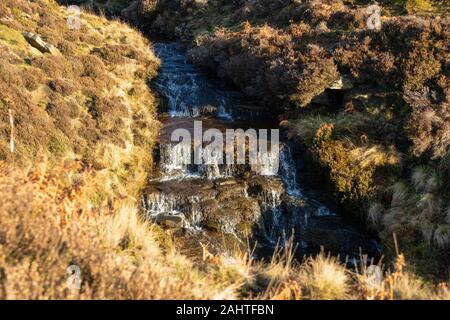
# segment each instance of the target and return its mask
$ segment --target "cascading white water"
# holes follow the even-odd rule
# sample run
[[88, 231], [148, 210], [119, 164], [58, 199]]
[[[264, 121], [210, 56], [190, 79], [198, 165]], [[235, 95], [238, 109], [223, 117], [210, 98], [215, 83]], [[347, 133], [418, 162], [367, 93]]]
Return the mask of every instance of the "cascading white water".
[[263, 176], [278, 176], [279, 172], [279, 170], [280, 156], [278, 152], [268, 152], [263, 154], [259, 153], [258, 156], [258, 163], [253, 165], [252, 166], [252, 170]]
[[215, 151], [216, 150], [211, 151], [207, 149], [203, 149], [202, 156], [203, 164], [199, 165], [198, 168], [199, 173], [209, 179], [215, 179], [223, 177], [221, 173], [220, 167], [219, 167], [222, 161], [222, 155]]
[[275, 208], [282, 204], [282, 194], [277, 190], [272, 189], [269, 191], [263, 191], [262, 193], [263, 203], [271, 208]]
[[189, 218], [190, 223], [193, 228], [198, 229], [200, 228], [200, 224], [202, 220], [203, 213], [202, 212], [199, 204], [200, 200], [200, 198], [196, 196], [192, 196], [190, 200], [191, 204], [191, 211], [190, 220]]
[[160, 165], [162, 172], [166, 174], [169, 178], [175, 175], [177, 177], [182, 177], [188, 175], [188, 170], [186, 162], [186, 158], [190, 157], [191, 149], [191, 145], [182, 143], [174, 144], [170, 143], [160, 144]]
[[155, 193], [147, 196], [146, 202], [145, 203], [147, 215], [150, 217], [154, 217], [159, 214], [178, 215], [183, 214], [177, 210], [178, 204], [178, 199], [169, 195], [161, 193]]
[[282, 215], [282, 211], [278, 208], [274, 208], [268, 207], [270, 208], [265, 208], [266, 212], [266, 216], [260, 226], [262, 234], [264, 237], [264, 239], [274, 246], [280, 241], [283, 241], [284, 229], [280, 228]]
[[322, 217], [327, 216], [335, 216], [336, 214], [332, 212], [325, 206], [321, 205], [321, 206], [317, 208], [317, 211], [316, 216]]
[[298, 197], [302, 197], [301, 191], [298, 185], [296, 170], [296, 165], [293, 158], [291, 148], [289, 144], [284, 144], [281, 150], [280, 155], [280, 176], [285, 184], [287, 194]]
[[155, 193], [148, 196], [144, 205], [147, 215], [150, 219], [157, 219], [163, 216], [170, 217], [180, 217], [183, 223], [183, 227], [193, 231], [199, 231], [203, 215], [199, 204], [200, 200], [198, 196], [193, 196], [186, 199], [168, 194], [160, 193]]
[[217, 117], [228, 119], [233, 118], [228, 112], [234, 103], [228, 96], [227, 92], [222, 91], [211, 83], [208, 79], [206, 75], [187, 62], [186, 58], [177, 44], [172, 43], [168, 44], [159, 44], [154, 47], [157, 54], [163, 62], [160, 74], [155, 83], [156, 87], [163, 93], [167, 100], [169, 114], [173, 117], [200, 117], [203, 107], [212, 106], [217, 109]]
[[163, 181], [177, 179], [183, 179], [197, 177], [202, 177], [213, 180], [216, 179], [233, 177], [236, 173], [238, 169], [238, 165], [228, 164], [222, 164], [218, 156], [205, 151], [203, 154], [203, 163], [196, 165], [189, 165], [187, 160], [190, 159], [191, 151], [191, 146], [183, 143], [176, 144], [170, 143], [160, 144], [160, 164], [159, 164], [161, 171], [164, 175], [162, 178]]
[[[296, 173], [296, 164], [290, 144], [282, 142], [277, 153], [267, 152], [264, 159], [260, 149], [258, 155], [259, 163], [252, 166], [220, 163], [218, 154], [203, 153], [203, 164], [186, 164], [186, 154], [191, 152], [192, 145], [164, 143], [160, 143], [160, 167], [162, 176], [152, 194], [148, 195], [143, 205], [149, 217], [154, 219], [172, 217], [179, 218], [184, 228], [194, 232], [196, 236], [207, 232], [208, 223], [212, 222], [213, 230], [218, 230], [223, 233], [234, 235], [238, 238], [237, 231], [239, 204], [212, 212], [208, 205], [217, 200], [209, 193], [212, 188], [219, 195], [223, 190], [219, 186], [230, 189], [241, 184], [245, 190], [255, 175], [264, 187], [241, 191], [232, 201], [251, 200], [258, 210], [259, 215], [253, 221], [259, 219], [258, 230], [255, 234], [258, 238], [262, 237], [265, 246], [269, 248], [278, 244], [283, 246], [294, 230], [302, 249], [309, 245], [298, 231], [302, 231], [317, 223], [317, 219], [335, 217], [326, 206], [303, 195]], [[195, 118], [220, 120], [221, 129], [235, 128], [231, 110], [236, 110], [236, 94], [231, 94], [187, 62], [184, 54], [176, 44], [157, 44], [155, 49], [162, 62], [160, 73], [155, 85], [167, 100], [167, 111], [177, 125], [178, 117], [190, 119]], [[236, 112], [235, 119], [247, 119]], [[256, 109], [251, 107], [247, 110], [249, 114]], [[221, 198], [220, 203], [227, 202], [227, 198]], [[338, 224], [340, 233], [343, 224]], [[277, 180], [272, 186], [271, 179]], [[280, 184], [279, 178], [283, 182], [284, 188]], [[325, 220], [325, 228], [330, 227]], [[183, 118], [181, 124], [186, 123]], [[200, 229], [205, 225], [205, 230]]]

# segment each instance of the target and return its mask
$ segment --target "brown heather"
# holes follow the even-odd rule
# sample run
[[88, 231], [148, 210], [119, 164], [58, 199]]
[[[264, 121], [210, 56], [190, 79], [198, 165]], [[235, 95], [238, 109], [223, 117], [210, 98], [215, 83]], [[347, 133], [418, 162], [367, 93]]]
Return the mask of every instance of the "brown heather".
[[[151, 50], [151, 44], [137, 32], [117, 21], [112, 21], [82, 12], [81, 30], [72, 30], [67, 27], [68, 12], [53, 1], [40, 0], [35, 2], [23, 1], [3, 1], [0, 12], [3, 18], [0, 27], [0, 49], [6, 53], [2, 57], [0, 81], [0, 117], [2, 121], [0, 133], [0, 159], [14, 162], [22, 166], [34, 162], [38, 150], [43, 149], [49, 157], [51, 163], [56, 163], [62, 158], [81, 160], [102, 170], [106, 186], [96, 197], [103, 199], [113, 190], [120, 189], [123, 194], [128, 181], [135, 181], [136, 189], [143, 184], [152, 164], [150, 153], [159, 125], [156, 119], [155, 99], [147, 87], [148, 78], [155, 76], [159, 62]], [[56, 46], [63, 54], [57, 55], [43, 54], [30, 46], [21, 35], [25, 31], [36, 33], [50, 44]], [[15, 124], [15, 139], [16, 149], [13, 155], [9, 150], [8, 110], [12, 111]]]
[[[151, 51], [151, 44], [136, 31], [122, 23], [82, 12], [82, 30], [69, 30], [66, 26], [67, 11], [52, 0], [7, 0], [0, 3], [0, 299], [400, 299], [450, 299], [448, 279], [450, 207], [449, 191], [450, 171], [448, 125], [448, 20], [411, 17], [387, 17], [380, 33], [364, 31], [366, 15], [362, 9], [339, 1], [227, 1], [223, 0], [195, 1], [151, 0], [98, 2], [96, 7], [115, 14], [130, 5], [123, 13], [134, 23], [182, 39], [191, 46], [190, 55], [197, 64], [212, 68], [254, 98], [295, 110], [287, 122], [293, 138], [304, 146], [344, 206], [366, 218], [381, 236], [391, 261], [382, 267], [384, 279], [374, 288], [368, 265], [358, 265], [351, 271], [335, 258], [323, 253], [300, 262], [293, 261], [293, 248], [276, 252], [270, 262], [254, 261], [246, 252], [236, 252], [233, 257], [212, 255], [204, 245], [203, 259], [195, 263], [178, 252], [170, 235], [142, 218], [137, 198], [152, 168], [151, 151], [159, 126], [156, 116], [156, 101], [147, 85], [147, 80], [156, 76], [159, 62]], [[355, 89], [345, 95], [342, 108], [328, 108], [310, 102], [344, 74], [354, 82]], [[426, 14], [441, 10], [440, 1], [409, 0], [405, 1], [381, 1], [391, 16], [403, 12]], [[22, 35], [23, 31], [34, 32], [59, 49], [61, 56], [49, 56], [30, 47]], [[81, 291], [70, 291], [67, 286], [69, 265], [81, 267]], [[417, 276], [417, 270], [435, 280], [430, 283]], [[392, 241], [392, 233], [397, 234], [398, 244]]]

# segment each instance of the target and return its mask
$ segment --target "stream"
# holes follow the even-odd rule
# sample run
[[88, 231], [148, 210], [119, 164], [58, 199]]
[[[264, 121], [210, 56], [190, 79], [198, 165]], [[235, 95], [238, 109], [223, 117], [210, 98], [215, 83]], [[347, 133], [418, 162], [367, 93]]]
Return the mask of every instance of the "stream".
[[225, 254], [237, 249], [252, 250], [255, 257], [269, 257], [277, 246], [282, 248], [291, 237], [297, 246], [296, 255], [315, 254], [323, 247], [334, 254], [356, 260], [361, 252], [374, 256], [380, 253], [377, 243], [365, 230], [312, 197], [302, 182], [302, 177], [297, 174], [297, 163], [302, 159], [295, 159], [291, 144], [281, 136], [279, 148], [279, 170], [275, 170], [271, 162], [256, 169], [250, 164], [223, 164], [212, 158], [205, 164], [185, 164], [184, 160], [191, 145], [172, 141], [171, 136], [175, 129], [185, 129], [194, 135], [195, 126], [201, 121], [203, 131], [213, 128], [225, 133], [227, 129], [278, 129], [275, 113], [260, 108], [240, 94], [189, 63], [181, 47], [175, 43], [157, 43], [154, 48], [162, 63], [159, 76], [151, 85], [160, 94], [162, 104], [160, 117], [163, 124], [155, 154], [158, 172], [145, 191], [142, 204], [148, 218], [170, 231], [173, 236], [183, 241], [175, 241], [187, 255], [195, 257], [202, 254], [202, 247], [207, 246], [210, 252]]

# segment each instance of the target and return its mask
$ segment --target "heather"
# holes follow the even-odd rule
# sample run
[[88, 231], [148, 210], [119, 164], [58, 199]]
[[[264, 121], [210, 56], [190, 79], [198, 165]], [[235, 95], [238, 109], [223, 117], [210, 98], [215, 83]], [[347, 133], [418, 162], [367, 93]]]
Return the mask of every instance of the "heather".
[[[84, 1], [10, 0], [0, 2], [0, 299], [402, 299], [449, 299], [450, 189], [449, 21], [445, 1], [417, 0], [380, 1], [382, 17], [380, 31], [366, 28], [368, 1], [174, 0], [136, 0], [94, 1], [91, 6]], [[230, 85], [277, 118], [295, 149], [296, 170], [309, 185], [331, 193], [343, 214], [364, 224], [380, 238], [384, 255], [380, 261], [371, 260], [362, 252], [359, 261], [351, 265], [323, 250], [315, 255], [298, 258], [296, 245], [291, 238], [268, 259], [254, 259], [251, 251], [240, 248], [221, 253], [200, 242], [195, 245], [202, 249], [193, 256], [185, 252], [190, 245], [171, 228], [146, 218], [141, 195], [155, 175], [154, 151], [163, 118], [157, 115], [162, 103], [149, 83], [158, 76], [159, 63], [150, 40], [160, 38], [182, 42], [190, 61]], [[81, 4], [81, 30], [67, 28], [67, 4]], [[80, 290], [69, 290], [67, 266], [78, 265], [83, 275]], [[46, 53], [31, 45], [25, 31], [39, 36], [51, 49]], [[246, 215], [232, 201], [223, 200], [227, 214]], [[372, 269], [382, 270], [383, 279], [374, 285]], [[212, 218], [214, 231], [220, 230], [220, 223]]]

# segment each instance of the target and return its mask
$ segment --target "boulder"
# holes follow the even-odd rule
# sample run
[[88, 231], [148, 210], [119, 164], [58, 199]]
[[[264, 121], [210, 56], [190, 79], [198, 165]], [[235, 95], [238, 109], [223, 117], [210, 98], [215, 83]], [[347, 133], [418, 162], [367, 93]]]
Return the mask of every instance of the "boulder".
[[353, 88], [354, 86], [353, 82], [346, 76], [341, 76], [340, 78], [329, 86], [328, 89], [335, 90], [348, 90]]
[[317, 250], [323, 247], [327, 253], [329, 251], [335, 255], [339, 254], [344, 257], [347, 255], [357, 255], [360, 249], [365, 253], [371, 255], [375, 255], [377, 250], [374, 242], [366, 235], [344, 222], [341, 216], [316, 216], [308, 218], [308, 227], [304, 229], [302, 240], [306, 242], [311, 248], [315, 248]]
[[61, 54], [57, 48], [47, 43], [39, 36], [35, 34], [28, 32], [23, 32], [24, 37], [30, 45], [38, 50], [43, 53], [48, 53], [54, 55], [59, 55]]
[[152, 219], [155, 223], [159, 224], [168, 228], [178, 228], [182, 227], [184, 221], [184, 217], [181, 215], [174, 215], [169, 213], [165, 214], [166, 213], [161, 213], [154, 217], [152, 217]]

